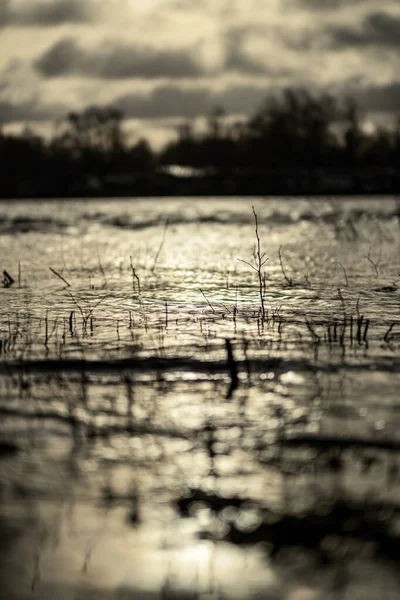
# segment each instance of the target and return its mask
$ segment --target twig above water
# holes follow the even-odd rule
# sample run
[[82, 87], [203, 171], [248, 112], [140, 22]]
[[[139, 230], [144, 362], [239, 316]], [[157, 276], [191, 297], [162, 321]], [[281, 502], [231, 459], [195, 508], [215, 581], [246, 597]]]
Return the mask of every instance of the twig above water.
[[167, 218], [164, 225], [163, 233], [159, 248], [158, 248], [151, 271], [154, 272], [155, 270], [158, 259], [163, 247], [166, 235], [166, 233], [169, 223], [169, 219]]
[[265, 288], [265, 280], [263, 283], [263, 268], [269, 259], [269, 257], [265, 258], [266, 253], [261, 253], [261, 242], [259, 234], [258, 223], [258, 218], [254, 206], [251, 207], [253, 212], [255, 223], [255, 233], [257, 245], [256, 256], [256, 265], [251, 264], [251, 263], [240, 258], [238, 260], [249, 266], [257, 273], [258, 279], [259, 292], [260, 300], [261, 322], [264, 323], [266, 311], [265, 310], [264, 294]]
[[199, 290], [205, 299], [207, 303], [211, 309], [214, 314], [216, 312], [210, 301], [208, 299], [204, 293], [200, 288]]
[[64, 277], [51, 267], [49, 267], [50, 271], [65, 283], [67, 287], [70, 287], [70, 284]]

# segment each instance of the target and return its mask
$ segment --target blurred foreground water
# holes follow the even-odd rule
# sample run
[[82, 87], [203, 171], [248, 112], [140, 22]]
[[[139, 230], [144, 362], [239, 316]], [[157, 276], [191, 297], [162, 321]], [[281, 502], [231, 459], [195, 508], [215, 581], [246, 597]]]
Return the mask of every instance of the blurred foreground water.
[[[0, 290], [0, 579], [3, 598], [109, 599], [254, 598], [301, 600], [399, 598], [400, 506], [400, 358], [400, 270], [399, 201], [395, 199], [170, 199], [0, 202], [0, 267], [11, 277]], [[255, 207], [262, 249], [269, 258], [261, 277], [266, 314], [261, 318], [258, 275], [248, 263], [256, 265]], [[227, 362], [226, 339], [231, 341], [235, 364]], [[238, 386], [232, 370], [238, 369]]]

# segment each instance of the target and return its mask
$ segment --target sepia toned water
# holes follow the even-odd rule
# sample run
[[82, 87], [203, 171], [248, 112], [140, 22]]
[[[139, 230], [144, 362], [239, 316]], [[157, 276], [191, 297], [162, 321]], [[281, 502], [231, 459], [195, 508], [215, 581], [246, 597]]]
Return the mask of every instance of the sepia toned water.
[[[109, 599], [241, 599], [254, 598], [296, 600], [400, 598], [398, 559], [400, 551], [400, 235], [400, 200], [389, 198], [276, 198], [0, 201], [0, 268], [7, 273], [0, 295], [0, 579], [4, 598]], [[268, 259], [258, 279], [254, 206], [262, 254]]]

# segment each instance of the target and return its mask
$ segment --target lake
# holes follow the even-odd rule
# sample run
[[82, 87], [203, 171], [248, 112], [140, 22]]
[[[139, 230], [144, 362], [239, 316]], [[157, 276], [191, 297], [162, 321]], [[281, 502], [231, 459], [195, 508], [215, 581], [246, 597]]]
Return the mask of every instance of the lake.
[[0, 201], [0, 257], [4, 280], [0, 292], [0, 576], [7, 599], [41, 598], [76, 599], [269, 599], [302, 600], [399, 598], [398, 558], [400, 550], [400, 289], [400, 202], [398, 198], [183, 198], [17, 201]]

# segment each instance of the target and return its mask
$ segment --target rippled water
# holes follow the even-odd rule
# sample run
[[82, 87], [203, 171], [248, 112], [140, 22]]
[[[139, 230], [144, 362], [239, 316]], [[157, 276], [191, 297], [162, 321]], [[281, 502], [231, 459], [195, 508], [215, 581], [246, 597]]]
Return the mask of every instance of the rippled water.
[[[398, 199], [183, 199], [20, 202], [0, 202], [0, 265], [15, 282], [0, 290], [0, 542], [2, 549], [0, 572], [7, 598], [280, 598], [299, 600], [334, 598], [399, 598], [397, 563], [400, 547], [400, 419], [398, 398], [400, 378], [399, 207]], [[257, 273], [249, 264], [256, 265], [255, 206], [262, 252], [269, 258], [261, 277], [265, 315], [262, 319]], [[226, 339], [232, 344], [233, 360], [228, 359]]]

